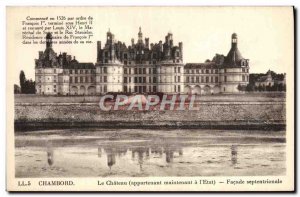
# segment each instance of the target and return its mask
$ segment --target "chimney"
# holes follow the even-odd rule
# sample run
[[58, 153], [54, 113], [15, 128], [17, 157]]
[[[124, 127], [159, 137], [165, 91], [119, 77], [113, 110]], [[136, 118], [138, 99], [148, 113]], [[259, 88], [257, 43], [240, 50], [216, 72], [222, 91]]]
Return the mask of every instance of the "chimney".
[[67, 55], [67, 62], [70, 62], [72, 59], [71, 55]]
[[179, 48], [182, 53], [183, 46], [183, 43], [181, 42], [179, 42]]
[[101, 54], [100, 56], [101, 48], [101, 41], [97, 41], [97, 61], [98, 63], [101, 59]]
[[149, 38], [145, 38], [145, 45], [148, 50], [149, 48]]
[[150, 49], [152, 50], [154, 45], [152, 42], [150, 45]]
[[43, 51], [39, 51], [39, 59], [41, 59], [43, 55]]
[[162, 45], [162, 41], [159, 41], [159, 50], [162, 51], [163, 51]]

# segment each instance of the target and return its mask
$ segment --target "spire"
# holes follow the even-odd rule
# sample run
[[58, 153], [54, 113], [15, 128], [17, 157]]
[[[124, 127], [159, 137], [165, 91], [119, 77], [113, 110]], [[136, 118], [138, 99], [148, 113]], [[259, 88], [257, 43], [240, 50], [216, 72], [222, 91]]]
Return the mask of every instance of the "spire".
[[237, 35], [238, 34], [234, 33], [232, 35], [232, 48], [237, 48], [237, 42], [238, 40]]
[[141, 29], [141, 27], [139, 27], [138, 39], [138, 43], [143, 43], [143, 35]]

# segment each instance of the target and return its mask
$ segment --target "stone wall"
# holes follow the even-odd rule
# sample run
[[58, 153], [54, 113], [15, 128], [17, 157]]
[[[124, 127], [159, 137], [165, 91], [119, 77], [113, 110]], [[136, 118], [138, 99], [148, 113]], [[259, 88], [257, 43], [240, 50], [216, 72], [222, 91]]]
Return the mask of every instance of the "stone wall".
[[285, 102], [202, 102], [198, 111], [101, 111], [97, 103], [16, 103], [15, 108], [15, 121], [16, 125], [36, 124], [52, 124], [63, 125], [70, 124], [80, 126], [84, 125], [102, 127], [143, 127], [147, 126], [151, 127], [160, 126], [189, 127], [207, 127], [212, 128], [224, 126], [228, 128], [233, 126], [236, 128], [251, 128], [256, 126], [263, 127], [268, 126], [278, 128], [284, 128], [286, 118], [285, 107]]

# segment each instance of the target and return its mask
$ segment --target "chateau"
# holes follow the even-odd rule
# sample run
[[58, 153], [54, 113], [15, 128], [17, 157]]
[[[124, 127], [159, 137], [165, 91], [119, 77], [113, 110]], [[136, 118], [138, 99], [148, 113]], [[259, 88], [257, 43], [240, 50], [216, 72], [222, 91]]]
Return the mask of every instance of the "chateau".
[[207, 94], [230, 93], [239, 93], [238, 86], [249, 84], [249, 60], [243, 58], [238, 49], [238, 38], [236, 33], [232, 34], [231, 41], [231, 48], [227, 56], [216, 54], [212, 60], [204, 63], [183, 63], [183, 43], [174, 44], [173, 39], [173, 33], [168, 33], [165, 37], [164, 42], [150, 43], [148, 38], [143, 39], [143, 34], [140, 27], [139, 29], [137, 42], [131, 38], [131, 45], [127, 46], [123, 43], [116, 40], [114, 34], [108, 31], [106, 37], [106, 41], [104, 45], [99, 41], [97, 43], [97, 58], [96, 63], [80, 63], [73, 57], [65, 53], [57, 55], [52, 47], [52, 36], [49, 32], [46, 36], [46, 50], [39, 52], [39, 58], [35, 60], [36, 94], [49, 95], [98, 95], [110, 92], [145, 93], [151, 93], [160, 92], [172, 94], [186, 93], [191, 94]]

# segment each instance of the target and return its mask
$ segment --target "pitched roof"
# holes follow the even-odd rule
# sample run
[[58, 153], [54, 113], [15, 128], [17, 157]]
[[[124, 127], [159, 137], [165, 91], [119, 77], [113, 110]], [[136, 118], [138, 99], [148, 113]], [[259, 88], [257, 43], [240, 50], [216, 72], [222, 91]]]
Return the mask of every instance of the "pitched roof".
[[65, 65], [64, 68], [69, 69], [95, 69], [94, 64], [92, 63], [80, 63], [72, 62], [68, 65]]
[[202, 69], [217, 69], [218, 67], [218, 65], [214, 62], [207, 62], [205, 63], [188, 63], [185, 65], [185, 69], [193, 69], [197, 68]]

